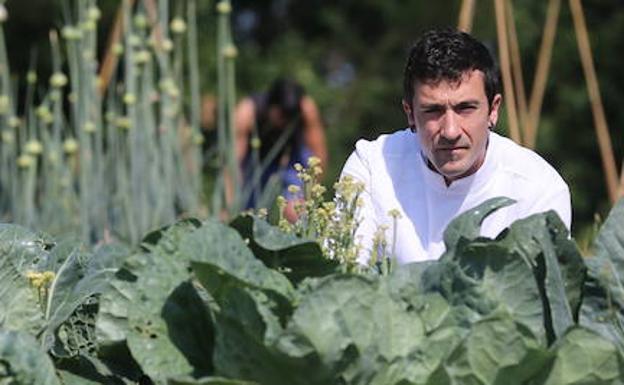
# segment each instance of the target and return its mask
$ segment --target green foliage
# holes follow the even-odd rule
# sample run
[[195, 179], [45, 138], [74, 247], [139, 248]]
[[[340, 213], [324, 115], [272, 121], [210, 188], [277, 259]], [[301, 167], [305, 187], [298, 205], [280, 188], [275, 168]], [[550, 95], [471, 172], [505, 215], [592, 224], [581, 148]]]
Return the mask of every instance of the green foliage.
[[41, 376], [23, 365], [37, 361], [38, 371], [58, 370], [46, 377], [52, 383], [141, 383], [148, 379], [156, 384], [414, 384], [532, 384], [620, 384], [624, 371], [624, 345], [620, 327], [623, 311], [619, 298], [624, 214], [624, 201], [618, 204], [602, 228], [596, 244], [597, 255], [584, 260], [557, 216], [552, 211], [517, 221], [493, 240], [479, 236], [479, 224], [493, 211], [512, 202], [499, 197], [457, 217], [445, 232], [447, 250], [439, 260], [398, 266], [383, 276], [374, 272], [340, 273], [323, 255], [318, 245], [284, 232], [259, 219], [244, 215], [228, 226], [215, 221], [186, 220], [148, 234], [135, 252], [111, 245], [87, 254], [70, 241], [57, 242], [15, 226], [1, 226], [3, 252], [0, 262], [2, 281], [2, 293], [21, 293], [25, 306], [0, 298], [0, 374]]
[[10, 331], [0, 328], [0, 382], [10, 384], [37, 385], [58, 385], [60, 383], [54, 373], [54, 367], [50, 358], [40, 348], [37, 342], [32, 336], [25, 332], [21, 331]]

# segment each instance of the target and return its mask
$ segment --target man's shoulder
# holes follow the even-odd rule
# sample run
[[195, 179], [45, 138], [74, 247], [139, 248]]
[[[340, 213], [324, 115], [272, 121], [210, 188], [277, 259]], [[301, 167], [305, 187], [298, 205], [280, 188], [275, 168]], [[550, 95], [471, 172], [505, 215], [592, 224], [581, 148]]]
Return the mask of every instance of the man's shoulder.
[[369, 140], [367, 139], [361, 139], [356, 142], [355, 146], [356, 152], [367, 157], [372, 157], [381, 156], [385, 157], [392, 156], [400, 156], [406, 152], [413, 152], [417, 144], [414, 139], [415, 135], [408, 129], [403, 129], [391, 133], [381, 134], [377, 138]]
[[502, 171], [516, 178], [520, 178], [529, 182], [542, 183], [549, 181], [565, 185], [565, 182], [555, 168], [536, 152], [520, 145], [509, 139], [493, 132], [490, 137], [495, 148], [495, 153]]

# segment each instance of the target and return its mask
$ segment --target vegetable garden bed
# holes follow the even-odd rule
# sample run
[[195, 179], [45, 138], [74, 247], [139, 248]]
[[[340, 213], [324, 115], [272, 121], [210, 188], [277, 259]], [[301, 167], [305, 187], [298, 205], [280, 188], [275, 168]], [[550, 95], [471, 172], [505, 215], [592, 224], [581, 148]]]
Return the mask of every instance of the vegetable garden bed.
[[278, 384], [506, 384], [556, 385], [575, 384], [624, 384], [624, 201], [615, 206], [596, 239], [593, 256], [583, 258], [558, 217], [552, 211], [517, 221], [495, 239], [478, 237], [479, 224], [489, 213], [512, 202], [500, 197], [463, 214], [450, 224], [445, 233], [446, 253], [437, 261], [395, 267], [389, 274], [345, 273], [341, 264], [323, 257], [319, 244], [286, 233], [258, 218], [242, 215], [227, 225], [214, 221], [185, 220], [147, 235], [139, 248], [133, 250], [117, 245], [105, 245], [88, 252], [72, 240], [56, 240], [11, 224], [0, 226], [0, 383], [43, 384]]

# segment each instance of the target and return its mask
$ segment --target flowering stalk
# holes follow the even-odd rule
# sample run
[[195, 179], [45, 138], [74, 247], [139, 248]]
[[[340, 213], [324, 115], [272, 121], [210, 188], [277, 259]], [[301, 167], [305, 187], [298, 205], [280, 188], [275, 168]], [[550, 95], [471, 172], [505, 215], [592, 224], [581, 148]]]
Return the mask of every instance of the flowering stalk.
[[319, 158], [311, 157], [308, 161], [306, 168], [299, 164], [295, 165], [298, 177], [304, 184], [301, 192], [298, 186], [290, 186], [289, 191], [293, 194], [299, 194], [300, 198], [295, 201], [295, 210], [297, 214], [297, 219], [295, 223], [290, 223], [284, 218], [283, 213], [286, 203], [286, 198], [279, 196], [277, 203], [279, 214], [278, 227], [286, 232], [317, 241], [321, 247], [323, 254], [326, 258], [339, 261], [345, 272], [357, 272], [363, 269], [356, 261], [361, 247], [355, 238], [355, 233], [359, 223], [357, 218], [362, 202], [360, 196], [363, 190], [363, 185], [347, 175], [334, 185], [336, 196], [332, 201], [324, 201], [325, 188], [320, 184], [318, 179], [322, 173]]

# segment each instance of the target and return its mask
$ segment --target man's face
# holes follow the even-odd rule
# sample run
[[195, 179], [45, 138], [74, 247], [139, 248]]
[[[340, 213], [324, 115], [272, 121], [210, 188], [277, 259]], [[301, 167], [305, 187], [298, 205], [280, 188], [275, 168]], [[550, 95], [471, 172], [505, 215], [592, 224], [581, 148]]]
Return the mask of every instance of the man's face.
[[485, 157], [489, 127], [495, 125], [498, 117], [498, 111], [501, 101], [501, 95], [497, 94], [493, 99], [492, 106], [488, 105], [484, 82], [484, 74], [477, 69], [465, 73], [459, 82], [450, 82], [443, 80], [437, 83], [416, 82], [414, 98], [409, 106], [404, 100], [403, 107], [411, 126], [415, 126], [422, 146], [422, 150], [433, 168], [444, 177], [447, 185], [453, 181], [472, 174], [482, 165]]

